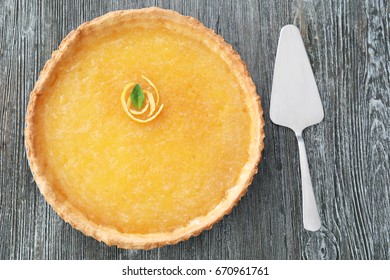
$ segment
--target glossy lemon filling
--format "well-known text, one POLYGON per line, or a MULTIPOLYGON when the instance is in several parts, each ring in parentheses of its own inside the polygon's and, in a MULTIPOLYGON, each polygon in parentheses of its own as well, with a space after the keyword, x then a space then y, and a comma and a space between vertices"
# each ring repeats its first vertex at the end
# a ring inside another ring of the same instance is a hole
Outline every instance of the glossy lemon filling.
POLYGON ((128 233, 146 233, 167 232, 186 225, 195 218, 205 215, 218 205, 225 196, 228 189, 234 186, 248 158, 249 134, 251 124, 245 103, 245 94, 238 83, 235 75, 221 57, 200 40, 170 29, 151 24, 144 28, 125 25, 113 32, 84 37, 73 57, 58 70, 56 81, 38 98, 35 120, 39 142, 38 153, 47 157, 40 160, 49 181, 54 187, 59 197, 67 200, 93 222, 128 233), (146 123, 133 122, 123 111, 120 96, 125 85, 133 81, 147 87, 141 75, 148 77, 158 89, 164 109, 153 121, 146 123))

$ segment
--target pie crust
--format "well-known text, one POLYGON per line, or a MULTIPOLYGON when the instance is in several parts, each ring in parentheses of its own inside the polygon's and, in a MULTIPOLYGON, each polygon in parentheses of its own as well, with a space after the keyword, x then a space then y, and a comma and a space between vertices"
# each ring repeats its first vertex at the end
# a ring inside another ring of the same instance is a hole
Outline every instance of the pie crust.
POLYGON ((181 15, 176 12, 153 7, 137 10, 127 10, 111 12, 83 24, 67 36, 62 42, 57 50, 53 52, 51 59, 45 65, 33 90, 30 95, 30 99, 27 110, 25 140, 27 155, 32 173, 39 188, 46 200, 61 217, 75 228, 92 237, 109 245, 115 245, 121 248, 130 249, 149 249, 179 242, 198 235, 203 231, 209 229, 225 215, 230 212, 247 190, 257 172, 257 168, 264 145, 263 141, 264 135, 263 128, 264 124, 260 99, 256 92, 255 86, 244 64, 237 53, 225 42, 221 36, 215 34, 212 30, 207 28, 194 18, 181 15), (58 76, 58 70, 64 62, 72 58, 73 53, 83 39, 89 36, 93 36, 94 32, 105 26, 114 30, 118 26, 125 24, 130 20, 144 19, 151 18, 162 21, 169 21, 171 25, 177 26, 178 30, 182 28, 190 28, 192 35, 202 39, 209 48, 220 56, 234 73, 240 86, 246 94, 245 102, 247 106, 250 120, 250 143, 246 150, 249 156, 247 162, 243 167, 235 185, 228 188, 225 197, 210 211, 206 215, 195 218, 186 224, 167 232, 137 233, 127 233, 105 224, 100 224, 89 219, 83 211, 62 197, 56 190, 54 186, 57 182, 48 179, 47 168, 40 159, 51 155, 40 154, 37 147, 44 144, 37 133, 37 120, 40 114, 38 105, 40 97, 44 94, 49 94, 45 90, 55 83, 58 76))

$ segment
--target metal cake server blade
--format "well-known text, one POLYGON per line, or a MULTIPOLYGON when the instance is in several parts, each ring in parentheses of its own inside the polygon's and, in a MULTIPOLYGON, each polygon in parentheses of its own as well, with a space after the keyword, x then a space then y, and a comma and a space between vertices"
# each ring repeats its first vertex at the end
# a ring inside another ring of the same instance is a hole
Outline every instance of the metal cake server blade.
POLYGON ((311 180, 305 146, 302 134, 303 130, 309 126, 316 124, 322 121, 324 117, 324 113, 314 76, 304 45, 299 29, 292 25, 286 25, 281 29, 276 58, 274 72, 270 105, 270 117, 273 123, 290 128, 294 131, 298 141, 302 182, 303 214, 303 222, 304 228, 310 231, 315 231, 319 230, 321 226, 321 222, 316 203, 311 180))

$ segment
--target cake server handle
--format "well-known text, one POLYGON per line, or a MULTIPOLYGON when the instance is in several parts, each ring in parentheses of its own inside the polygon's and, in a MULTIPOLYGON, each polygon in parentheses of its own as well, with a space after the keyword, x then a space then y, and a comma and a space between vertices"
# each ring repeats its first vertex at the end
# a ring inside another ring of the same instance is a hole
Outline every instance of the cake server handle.
POLYGON ((306 151, 304 140, 302 136, 302 132, 296 133, 299 149, 300 165, 301 169, 302 191, 303 224, 305 229, 311 231, 315 231, 319 230, 321 226, 321 222, 317 207, 316 201, 313 190, 306 151))

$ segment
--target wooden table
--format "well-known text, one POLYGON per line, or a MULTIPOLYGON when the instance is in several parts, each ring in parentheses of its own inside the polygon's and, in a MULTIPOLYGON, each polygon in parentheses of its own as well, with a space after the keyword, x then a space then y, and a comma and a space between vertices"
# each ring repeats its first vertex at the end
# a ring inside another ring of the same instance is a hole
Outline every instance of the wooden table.
POLYGON ((390 38, 390 4, 388 0, 288 1, 180 1, 24 1, 2 0, 0 7, 0 223, 0 259, 390 259, 390 38), (24 149, 24 136, 25 112, 30 93, 41 69, 67 33, 82 23, 112 10, 147 7, 157 6, 174 10, 196 18, 225 38, 243 58, 256 85, 264 108, 266 125, 265 151, 256 177, 248 192, 231 214, 226 217, 209 231, 176 245, 148 251, 133 251, 109 247, 83 235, 64 222, 47 204, 37 188, 30 172, 24 149), (269 107, 274 61, 280 28, 287 24, 295 24, 300 28, 317 81, 325 112, 325 121, 304 132, 314 187, 323 224, 320 231, 311 234, 302 228, 302 219, 299 162, 296 140, 291 130, 273 125, 269 117, 269 107))

